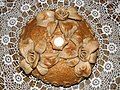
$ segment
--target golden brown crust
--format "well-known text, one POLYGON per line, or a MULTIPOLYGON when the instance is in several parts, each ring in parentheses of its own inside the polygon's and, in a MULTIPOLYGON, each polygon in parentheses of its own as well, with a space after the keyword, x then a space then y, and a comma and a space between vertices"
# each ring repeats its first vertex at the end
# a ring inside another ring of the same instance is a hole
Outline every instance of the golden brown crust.
POLYGON ((74 68, 73 67, 69 67, 66 62, 65 60, 61 60, 61 61, 51 68, 49 69, 48 73, 44 76, 41 75, 37 73, 40 73, 36 70, 35 69, 32 73, 32 75, 36 77, 36 76, 41 79, 46 83, 49 82, 54 85, 57 86, 64 86, 65 87, 70 86, 74 84, 79 83, 80 80, 82 80, 82 77, 80 78, 75 75, 74 68))
POLYGON ((19 48, 21 52, 25 59, 24 60, 25 65, 27 65, 30 67, 23 66, 23 64, 21 61, 21 67, 26 73, 27 74, 31 73, 34 76, 40 79, 44 82, 47 83, 51 83, 52 85, 59 86, 69 87, 70 86, 80 82, 84 77, 88 77, 91 73, 92 67, 91 68, 91 63, 95 63, 97 58, 98 44, 97 40, 94 36, 94 34, 91 29, 90 27, 84 19, 76 13, 78 12, 72 7, 67 9, 62 8, 63 10, 50 11, 46 11, 39 13, 37 17, 34 19, 30 20, 24 28, 23 31, 20 36, 19 48), (58 36, 62 37, 64 39, 64 43, 62 47, 60 48, 59 48, 52 44, 54 44, 54 38, 58 37, 58 36), (35 66, 33 62, 29 65, 28 59, 34 60, 35 64, 35 66), (30 41, 26 43, 20 42, 26 40, 30 41), (40 57, 36 59, 35 58, 38 53, 40 57), (28 54, 27 53, 32 50, 31 54, 28 54), (25 58, 27 54, 28 56, 30 58, 25 58), (36 54, 32 53, 35 52, 36 54), (53 16, 56 15, 58 16, 53 16))
POLYGON ((36 19, 34 19, 26 25, 24 32, 20 37, 20 38, 24 40, 24 39, 29 38, 30 38, 34 41, 35 45, 40 41, 38 40, 40 40, 46 37, 47 31, 46 33, 46 28, 44 27, 38 26, 37 23, 36 19))

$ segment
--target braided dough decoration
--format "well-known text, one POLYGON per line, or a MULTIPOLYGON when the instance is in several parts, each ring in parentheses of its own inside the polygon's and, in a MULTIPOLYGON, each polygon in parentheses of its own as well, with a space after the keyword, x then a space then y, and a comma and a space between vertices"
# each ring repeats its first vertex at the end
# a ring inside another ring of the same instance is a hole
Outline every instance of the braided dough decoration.
POLYGON ((92 71, 91 63, 92 65, 96 62, 99 45, 97 40, 94 35, 90 27, 84 19, 79 15, 74 7, 70 7, 66 9, 63 7, 54 11, 50 10, 46 10, 42 12, 38 13, 38 14, 35 19, 30 20, 24 28, 20 36, 19 47, 21 54, 24 58, 24 59, 20 61, 20 66, 24 71, 27 74, 31 74, 36 77, 40 79, 44 82, 47 83, 51 83, 52 85, 59 86, 69 87, 70 86, 78 83, 85 78, 90 76, 90 75, 92 71), (60 38, 59 37, 63 39, 64 43, 60 46, 56 46, 54 42, 56 38, 60 38))

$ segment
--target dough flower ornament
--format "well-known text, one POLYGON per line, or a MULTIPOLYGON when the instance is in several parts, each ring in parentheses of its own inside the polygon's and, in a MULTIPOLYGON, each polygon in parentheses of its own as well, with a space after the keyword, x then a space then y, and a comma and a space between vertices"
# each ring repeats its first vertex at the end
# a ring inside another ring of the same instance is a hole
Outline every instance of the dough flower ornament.
POLYGON ((91 64, 95 63, 96 62, 99 45, 96 38, 95 38, 94 34, 91 29, 87 22, 78 14, 76 9, 74 7, 70 7, 66 9, 62 7, 55 10, 46 10, 39 13, 38 14, 35 18, 29 21, 25 27, 23 27, 22 32, 20 35, 19 45, 19 49, 21 54, 23 58, 20 62, 20 66, 24 71, 27 75, 28 74, 32 75, 46 83, 51 83, 52 85, 59 86, 69 87, 70 86, 78 83, 83 79, 91 74, 92 70, 92 68, 91 64))
POLYGON ((19 45, 21 53, 24 57, 26 59, 24 59, 20 62, 20 66, 25 72, 27 74, 31 73, 32 70, 36 67, 39 60, 39 54, 38 53, 34 51, 34 44, 32 40, 28 38, 25 40, 21 40, 19 45))
POLYGON ((67 19, 71 19, 80 20, 82 19, 78 14, 75 8, 71 7, 70 7, 66 9, 63 7, 61 8, 60 8, 55 11, 55 15, 56 19, 63 21, 67 19))
POLYGON ((95 63, 95 62, 97 58, 97 54, 99 46, 99 43, 95 40, 91 38, 87 37, 89 38, 85 38, 83 41, 83 45, 79 48, 79 57, 82 61, 87 62, 88 61, 90 63, 95 63))
POLYGON ((82 20, 82 17, 78 15, 78 14, 75 8, 71 7, 67 8, 69 9, 61 8, 60 8, 55 11, 55 15, 56 19, 60 20, 59 21, 59 25, 61 30, 65 35, 65 37, 70 38, 71 38, 71 37, 77 29, 79 25, 78 24, 76 21, 73 20, 80 20, 78 21, 82 20))
POLYGON ((63 6, 62 8, 58 8, 55 12, 53 11, 49 11, 47 10, 42 12, 38 14, 36 18, 37 20, 37 25, 40 26, 47 27, 48 33, 49 36, 53 34, 56 28, 56 27, 58 24, 59 22, 60 27, 62 32, 65 33, 66 36, 71 36, 76 30, 78 25, 75 21, 74 23, 74 20, 82 20, 82 17, 79 15, 78 14, 75 8, 71 7, 70 7, 67 9, 66 10, 63 6), (68 26, 65 27, 65 25, 68 23, 70 23, 72 26, 68 28, 68 26))
POLYGON ((67 19, 69 15, 69 12, 63 8, 59 8, 61 9, 57 9, 55 12, 55 15, 56 19, 63 21, 67 19))
POLYGON ((95 63, 95 62, 97 58, 97 54, 99 46, 98 42, 96 40, 89 37, 88 37, 84 39, 83 38, 83 42, 80 48, 79 49, 79 58, 80 58, 79 62, 75 67, 75 74, 79 77, 88 77, 91 73, 92 69, 90 63, 95 63))
POLYGON ((89 62, 85 62, 81 61, 75 66, 75 74, 79 77, 88 77, 91 73, 91 69, 92 71, 91 66, 89 62))

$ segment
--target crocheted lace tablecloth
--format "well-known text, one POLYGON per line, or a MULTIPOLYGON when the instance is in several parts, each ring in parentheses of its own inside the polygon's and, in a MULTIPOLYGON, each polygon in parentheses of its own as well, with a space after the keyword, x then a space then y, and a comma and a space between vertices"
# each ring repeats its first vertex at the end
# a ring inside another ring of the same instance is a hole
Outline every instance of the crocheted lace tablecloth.
POLYGON ((0 90, 52 90, 120 90, 120 0, 0 0, 0 90), (38 12, 40 12, 47 8, 54 9, 55 9, 62 6, 66 7, 73 6, 77 8, 79 14, 82 15, 91 26, 94 32, 100 43, 99 56, 91 74, 90 78, 84 80, 77 85, 72 86, 68 88, 59 87, 55 87, 50 85, 45 84, 40 80, 39 80, 32 76, 28 76, 23 73, 19 66, 19 61, 20 55, 19 57, 18 43, 20 32, 21 34, 22 27, 26 25, 27 21, 36 16, 38 12))

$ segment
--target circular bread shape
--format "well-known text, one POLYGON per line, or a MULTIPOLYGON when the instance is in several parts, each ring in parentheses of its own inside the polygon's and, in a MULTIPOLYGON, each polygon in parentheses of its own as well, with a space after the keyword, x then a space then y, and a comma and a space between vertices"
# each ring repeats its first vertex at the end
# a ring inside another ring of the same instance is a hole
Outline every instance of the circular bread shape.
MULTIPOLYGON (((80 62, 85 62, 80 59, 78 53, 79 55, 80 50, 79 47, 83 47, 82 45, 85 39, 89 37, 90 38, 96 40, 92 31, 90 27, 84 19, 74 11, 76 9, 70 8, 68 8, 68 13, 69 11, 69 16, 65 17, 65 18, 61 16, 59 19, 58 19, 52 15, 54 11, 48 11, 51 13, 50 16, 51 17, 47 19, 46 17, 44 18, 44 14, 37 15, 42 18, 39 19, 39 25, 37 19, 38 17, 33 19, 29 21, 25 27, 24 27, 22 32, 20 36, 20 41, 28 39, 28 38, 32 40, 34 44, 34 48, 32 48, 36 53, 40 55, 40 57, 37 64, 35 68, 27 67, 22 66, 23 70, 27 68, 29 68, 30 69, 28 73, 26 74, 31 74, 36 77, 40 79, 44 82, 47 83, 51 83, 52 85, 59 86, 68 87, 75 84, 79 83, 85 77, 87 77, 87 75, 79 76, 76 73, 76 71, 79 71, 79 65, 81 65, 80 62), (57 36, 63 36, 65 40, 66 44, 62 46, 63 47, 59 49, 55 48, 54 50, 54 46, 52 44, 52 39, 57 36), (42 23, 45 18, 45 22, 49 23, 48 24, 44 23, 42 23), (50 21, 50 23, 46 21, 50 19, 50 21), (69 10, 73 10, 74 12, 70 11, 69 10), (54 18, 55 19, 52 19, 50 18, 54 18), (56 21, 53 20, 57 19, 56 20, 56 21), (65 53, 68 52, 70 53, 65 53), (76 53, 71 53, 74 52, 76 53), (41 23, 40 21, 41 19, 41 23)), ((87 61, 88 64, 85 65, 87 65, 92 62, 93 63, 95 63, 96 59, 96 53, 92 53, 90 58, 94 58, 94 62, 93 60, 87 61)), ((88 68, 87 70, 91 70, 91 66, 89 64, 90 69, 88 68)), ((45 15, 49 14, 49 13, 46 14, 47 11, 44 11, 45 15)), ((21 42, 19 42, 19 49, 20 48, 21 42)), ((89 71, 88 77, 90 75, 91 71, 89 71)), ((59 15, 59 13, 56 14, 59 15)), ((25 63, 25 58, 24 61, 25 63)), ((28 64, 27 62, 26 65, 28 64)))

